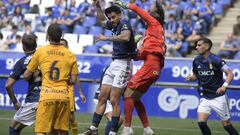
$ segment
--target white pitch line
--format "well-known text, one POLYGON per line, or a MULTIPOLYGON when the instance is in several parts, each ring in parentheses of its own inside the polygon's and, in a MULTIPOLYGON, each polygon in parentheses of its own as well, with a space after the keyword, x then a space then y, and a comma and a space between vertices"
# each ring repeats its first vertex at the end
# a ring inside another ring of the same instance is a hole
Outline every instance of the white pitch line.
MULTIPOLYGON (((161 127, 150 127, 153 129, 162 130, 166 130, 170 131, 168 130, 177 131, 192 132, 199 132, 199 130, 190 129, 176 128, 161 127)), ((214 130, 212 130, 213 133, 224 134, 226 134, 226 132, 214 130)), ((84 123, 78 122, 78 125, 87 126, 88 126, 92 123, 84 123)), ((10 118, 0 117, 0 120, 7 120, 9 121, 13 119, 11 118, 10 118)), ((140 129, 144 127, 141 126, 131 126, 134 128, 140 129)), ((98 125, 101 127, 105 127, 106 126, 102 124, 98 125)))

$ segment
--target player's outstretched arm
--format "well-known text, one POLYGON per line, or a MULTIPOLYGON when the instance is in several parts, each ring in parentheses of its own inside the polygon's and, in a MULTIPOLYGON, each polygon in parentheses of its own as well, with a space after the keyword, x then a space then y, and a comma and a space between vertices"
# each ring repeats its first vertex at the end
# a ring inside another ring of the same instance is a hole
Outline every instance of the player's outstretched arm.
POLYGON ((85 95, 84 95, 80 85, 80 82, 77 76, 77 80, 76 83, 77 89, 79 93, 82 103, 85 103, 86 102, 86 98, 85 95))
POLYGON ((5 88, 10 98, 13 103, 15 110, 18 110, 21 106, 17 99, 16 98, 15 94, 14 93, 13 87, 16 81, 16 80, 10 77, 9 77, 5 85, 5 88))
POLYGON ((68 83, 68 85, 74 85, 76 82, 78 75, 77 75, 73 74, 75 75, 70 75, 68 83))
POLYGON ((101 8, 99 0, 93 0, 93 4, 95 5, 97 14, 97 18, 98 18, 100 22, 102 27, 106 28, 107 27, 106 24, 107 19, 106 18, 101 8))
POLYGON ((115 4, 125 9, 129 9, 137 13, 141 18, 142 19, 149 25, 150 25, 150 23, 153 18, 151 15, 150 15, 144 10, 140 8, 135 4, 131 3, 127 4, 123 2, 120 0, 116 0, 115 4))
POLYGON ((226 90, 228 86, 231 82, 234 76, 232 70, 228 68, 225 70, 224 69, 224 73, 225 73, 227 77, 226 80, 222 86, 223 87, 217 88, 219 89, 215 92, 219 94, 225 93, 226 90))
POLYGON ((33 74, 33 72, 31 72, 31 71, 27 69, 24 73, 23 75, 23 79, 27 81, 30 79, 33 74))

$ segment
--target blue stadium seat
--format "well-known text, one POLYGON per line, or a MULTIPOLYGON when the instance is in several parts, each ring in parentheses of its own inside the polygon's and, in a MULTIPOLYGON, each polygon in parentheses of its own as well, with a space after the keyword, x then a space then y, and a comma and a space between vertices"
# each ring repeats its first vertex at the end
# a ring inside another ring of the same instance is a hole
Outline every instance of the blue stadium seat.
POLYGON ((79 25, 75 25, 73 31, 74 34, 86 34, 87 32, 87 28, 83 26, 79 25))
POLYGON ((92 26, 94 27, 90 27, 88 35, 89 34, 93 34, 91 35, 97 36, 103 33, 103 31, 102 27, 98 26, 92 26))
POLYGON ((96 17, 85 16, 87 17, 84 18, 83 25, 83 26, 88 27, 94 26, 96 23, 96 17))
POLYGON ((104 33, 105 36, 112 36, 112 31, 106 29, 104 33))

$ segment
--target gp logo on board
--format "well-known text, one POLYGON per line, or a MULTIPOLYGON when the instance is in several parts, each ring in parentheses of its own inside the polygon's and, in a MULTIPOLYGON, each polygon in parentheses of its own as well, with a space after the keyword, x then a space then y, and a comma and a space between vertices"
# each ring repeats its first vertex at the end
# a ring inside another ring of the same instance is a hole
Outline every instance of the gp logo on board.
POLYGON ((177 110, 179 107, 179 117, 183 119, 187 118, 188 116, 188 111, 190 110, 194 110, 198 107, 199 101, 198 97, 194 95, 191 95, 179 94, 177 90, 173 88, 165 88, 159 93, 158 100, 159 107, 163 110, 167 112, 173 112, 177 110))

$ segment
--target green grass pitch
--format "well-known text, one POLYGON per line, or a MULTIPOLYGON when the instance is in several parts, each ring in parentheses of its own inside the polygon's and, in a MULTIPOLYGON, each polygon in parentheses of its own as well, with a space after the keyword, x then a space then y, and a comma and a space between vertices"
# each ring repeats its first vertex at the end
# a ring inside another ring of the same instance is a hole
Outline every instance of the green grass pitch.
MULTIPOLYGON (((197 122, 196 120, 192 120, 186 119, 185 120, 181 119, 170 119, 154 117, 150 117, 149 122, 150 120, 150 125, 153 129, 155 131, 156 135, 199 135, 201 134, 199 128, 198 130, 197 122)), ((0 135, 8 135, 9 133, 9 125, 12 118, 14 114, 14 111, 12 111, 0 110, 0 135)), ((77 120, 78 123, 79 133, 84 131, 86 126, 87 128, 90 124, 92 115, 90 114, 84 114, 76 113, 75 116, 77 120)), ((214 135, 227 135, 220 122, 221 121, 208 121, 210 129, 211 127, 212 133, 214 135)), ((132 123, 134 131, 134 135, 142 135, 143 131, 142 125, 137 117, 133 117, 133 123, 132 123)), ((34 134, 33 130, 34 126, 31 126, 24 129, 21 134, 24 135, 34 135, 34 134)), ((99 135, 103 135, 104 127, 106 121, 104 117, 103 120, 100 125, 99 128, 99 135)), ((239 131, 240 131, 240 123, 238 122, 233 122, 235 128, 239 131)), ((118 133, 120 135, 122 129, 121 127, 118 133)))

